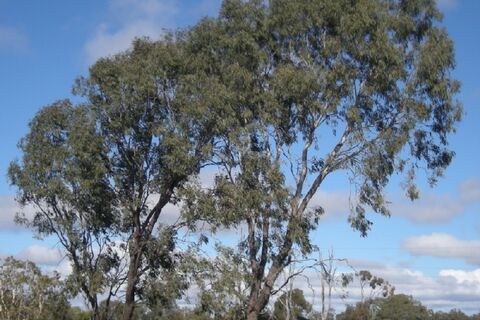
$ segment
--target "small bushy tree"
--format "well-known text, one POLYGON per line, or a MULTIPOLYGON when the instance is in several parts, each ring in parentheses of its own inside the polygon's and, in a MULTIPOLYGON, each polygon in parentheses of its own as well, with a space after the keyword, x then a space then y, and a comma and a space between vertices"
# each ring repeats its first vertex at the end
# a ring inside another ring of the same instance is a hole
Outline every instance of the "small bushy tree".
POLYGON ((76 105, 67 100, 57 102, 41 109, 30 124, 30 131, 20 143, 23 158, 12 163, 9 170, 10 181, 18 188, 18 200, 23 205, 32 205, 36 210, 34 218, 30 220, 20 217, 19 221, 28 225, 40 236, 54 235, 58 238, 72 264, 72 286, 85 295, 93 312, 92 319, 99 318, 98 294, 107 293, 107 304, 124 283, 124 319, 131 319, 134 310, 135 300, 139 298, 139 285, 147 272, 155 272, 160 269, 171 269, 176 262, 172 256, 177 230, 183 225, 181 221, 169 221, 159 222, 167 207, 178 202, 177 191, 207 162, 212 151, 212 138, 222 126, 216 119, 218 104, 215 96, 217 84, 196 71, 195 57, 184 55, 182 34, 156 42, 137 40, 130 51, 97 61, 90 69, 89 76, 78 80, 74 92, 84 98, 84 103, 76 105))

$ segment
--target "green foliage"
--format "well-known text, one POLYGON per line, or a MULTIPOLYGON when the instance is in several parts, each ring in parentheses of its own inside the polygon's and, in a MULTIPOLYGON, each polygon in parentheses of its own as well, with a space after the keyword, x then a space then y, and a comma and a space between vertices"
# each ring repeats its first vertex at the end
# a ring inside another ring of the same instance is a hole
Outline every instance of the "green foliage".
POLYGON ((382 278, 374 275, 367 270, 361 270, 355 273, 355 277, 359 280, 361 291, 362 296, 362 300, 366 299, 370 300, 378 296, 385 298, 390 297, 394 295, 395 287, 390 284, 389 282, 382 278), (367 288, 371 291, 367 298, 365 291, 367 288))
POLYGON ((8 257, 1 261, 0 268, 0 318, 8 320, 34 320, 61 319, 68 319, 68 313, 70 306, 61 280, 59 274, 55 273, 51 276, 42 273, 41 271, 33 262, 16 260, 12 257, 8 257))
POLYGON ((379 310, 376 314, 376 318, 381 319, 388 319, 395 320, 406 319, 425 320, 430 319, 430 314, 428 309, 419 302, 415 300, 410 296, 407 296, 402 294, 398 294, 391 297, 382 301, 381 301, 379 310))
POLYGON ((431 319, 438 320, 464 320, 475 319, 474 316, 470 317, 465 314, 460 310, 454 309, 447 313, 445 312, 438 312, 434 313, 431 317, 431 319))
POLYGON ((346 310, 336 316, 336 320, 368 320, 372 319, 371 315, 370 306, 368 303, 363 302, 359 302, 355 306, 347 305, 346 310))
POLYGON ((125 281, 127 285, 126 306, 131 308, 138 293, 137 286, 142 275, 147 271, 155 273, 160 269, 171 269, 174 265, 170 256, 175 247, 176 231, 182 222, 161 228, 157 223, 167 203, 175 204, 179 199, 174 195, 190 177, 197 174, 210 155, 212 138, 218 128, 216 118, 218 105, 212 92, 214 84, 193 72, 197 66, 188 63, 181 34, 177 37, 172 35, 159 42, 152 42, 144 39, 135 41, 132 49, 116 56, 99 60, 90 68, 89 77, 77 79, 74 92, 84 98, 84 103, 75 105, 66 100, 57 102, 40 110, 30 124, 30 131, 18 144, 23 154, 21 160, 12 162, 9 171, 10 182, 18 188, 18 200, 23 205, 33 205, 37 211, 32 221, 20 215, 18 221, 31 227, 40 237, 54 235, 58 238, 72 264, 73 270, 70 281, 72 292, 84 293, 95 315, 98 308, 98 294, 105 293, 111 298, 125 281))
POLYGON ((73 307, 69 309, 67 319, 72 320, 90 320, 91 318, 91 312, 80 309, 82 308, 77 307, 73 307))
MULTIPOLYGON (((44 274, 33 262, 17 260, 9 256, 0 264, 0 318, 8 320, 43 320, 52 319, 75 320, 92 320, 93 313, 77 307, 71 307, 68 301, 71 297, 65 289, 65 284, 55 272, 52 276, 44 274)), ((181 309, 175 303, 175 299, 165 300, 166 292, 154 291, 150 292, 150 298, 143 301, 156 301, 157 304, 138 304, 132 316, 133 320, 210 320, 214 319, 231 320, 246 319, 246 300, 235 300, 235 295, 242 291, 234 286, 242 284, 236 280, 244 274, 233 272, 219 272, 226 276, 214 282, 213 274, 209 275, 211 265, 196 260, 192 265, 183 265, 183 271, 195 266, 200 266, 197 271, 208 287, 200 297, 199 305, 195 308, 181 309)), ((448 312, 433 312, 409 296, 400 294, 358 302, 355 306, 347 306, 346 310, 336 316, 337 320, 393 320, 397 319, 440 320, 479 320, 479 314, 468 316, 460 310, 454 308, 448 312)), ((305 299, 302 289, 292 289, 279 296, 273 306, 273 310, 260 313, 258 319, 322 320, 321 314, 314 311, 312 305, 305 299)), ((104 300, 99 305, 100 319, 119 320, 123 318, 124 303, 118 300, 104 300)), ((231 262, 240 263, 232 259, 230 249, 223 248, 223 260, 217 260, 216 267, 234 271, 235 267, 231 266, 231 262)), ((163 284, 167 291, 174 280, 163 284)), ((327 318, 334 320, 334 312, 329 312, 327 318)), ((171 293, 182 291, 172 287, 171 293)), ((366 272, 362 272, 366 278, 370 278, 366 272)), ((174 278, 179 276, 169 274, 174 278)))
MULTIPOLYGON (((448 138, 462 114, 462 107, 455 98, 460 86, 450 74, 455 65, 453 43, 440 25, 441 17, 434 0, 390 1, 225 0, 217 19, 204 19, 190 29, 167 35, 159 42, 137 39, 130 50, 112 57, 101 59, 92 66, 87 77, 78 79, 73 91, 85 100, 77 106, 66 100, 43 107, 30 124, 30 131, 19 143, 23 157, 10 165, 9 178, 18 189, 18 202, 38 209, 32 221, 20 215, 18 221, 31 227, 39 236, 56 235, 73 265, 71 288, 83 293, 96 315, 99 293, 106 293, 109 300, 125 281, 126 286, 124 318, 131 319, 136 298, 147 297, 138 287, 148 274, 158 275, 160 271, 170 272, 177 265, 173 256, 179 227, 189 226, 194 231, 199 220, 206 221, 213 229, 246 226, 247 232, 237 248, 228 254, 248 266, 239 278, 250 293, 235 302, 249 319, 256 319, 268 303, 280 274, 291 262, 294 249, 307 256, 314 248, 309 235, 317 226, 324 211, 321 207, 312 208, 311 200, 329 175, 341 171, 348 174, 354 193, 349 223, 365 237, 372 224, 367 215, 368 208, 382 215, 389 216, 384 190, 393 174, 404 174, 406 193, 413 199, 418 196, 414 181, 417 169, 425 168, 432 186, 450 163, 454 154, 448 147, 448 138), (192 180, 207 164, 215 164, 220 171, 213 187, 206 190, 192 180), (158 222, 166 206, 181 201, 184 207, 181 219, 167 226, 159 226, 158 222)), ((166 283, 161 281, 149 287, 155 292, 161 292, 166 283)), ((173 286, 181 292, 184 279, 173 286)), ((224 301, 233 293, 229 284, 224 301)), ((226 275, 238 271, 222 267, 226 275)))
POLYGON ((294 289, 282 294, 276 301, 274 305, 273 314, 274 319, 279 320, 291 319, 292 320, 307 320, 307 314, 312 311, 312 306, 305 298, 302 290, 298 289, 294 289))
POLYGON ((429 182, 433 184, 452 160, 453 153, 448 147, 447 138, 461 117, 462 107, 455 98, 460 84, 450 76, 454 65, 453 44, 439 24, 441 16, 433 1, 296 1, 290 0, 256 1, 225 0, 218 18, 203 21, 187 32, 187 49, 207 66, 202 71, 213 79, 219 79, 223 86, 218 96, 226 107, 227 130, 219 131, 213 157, 221 170, 212 189, 206 190, 192 183, 184 194, 184 215, 192 221, 205 220, 213 225, 213 232, 219 226, 235 228, 245 224, 247 231, 237 251, 250 265, 246 286, 250 288, 248 312, 252 319, 266 306, 278 276, 289 263, 294 247, 307 256, 313 249, 309 234, 316 227, 324 209, 311 210, 311 200, 326 178, 334 172, 342 171, 348 174, 354 191, 350 224, 365 236, 372 225, 366 214, 368 208, 383 215, 389 216, 384 190, 393 174, 404 174, 406 192, 412 199, 418 196, 414 182, 417 168, 427 168, 429 182))
POLYGON ((403 294, 399 294, 384 298, 379 298, 358 303, 354 306, 348 305, 345 311, 336 316, 336 320, 402 320, 406 319, 419 320, 459 320, 478 319, 478 315, 474 315, 468 316, 460 310, 453 309, 448 312, 434 312, 423 305, 418 301, 409 296, 403 294))
POLYGON ((8 170, 11 182, 19 188, 18 200, 22 205, 33 204, 37 210, 33 219, 28 221, 24 216, 18 215, 17 219, 35 230, 40 237, 54 234, 65 249, 67 255, 72 262, 73 272, 68 281, 69 287, 73 295, 83 291, 92 307, 96 308, 96 295, 112 284, 108 277, 110 271, 118 266, 118 257, 109 243, 109 237, 117 233, 117 206, 108 180, 107 169, 104 165, 106 154, 101 138, 88 108, 82 105, 75 107, 68 101, 60 101, 41 109, 30 124, 30 133, 22 139, 19 145, 24 154, 22 162, 13 162, 8 170))
POLYGON ((200 290, 199 296, 199 300, 195 309, 199 314, 207 315, 215 319, 222 319, 239 320, 245 318, 247 300, 246 295, 247 293, 244 285, 247 281, 248 273, 248 268, 245 262, 240 255, 230 248, 217 244, 216 245, 218 256, 211 261, 207 259, 203 259, 195 265, 196 282, 200 290))

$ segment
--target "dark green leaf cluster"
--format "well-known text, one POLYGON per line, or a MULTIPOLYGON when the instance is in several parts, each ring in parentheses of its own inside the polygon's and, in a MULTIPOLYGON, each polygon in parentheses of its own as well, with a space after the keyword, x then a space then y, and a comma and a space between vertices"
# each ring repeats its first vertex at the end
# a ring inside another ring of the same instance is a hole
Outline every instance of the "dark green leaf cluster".
POLYGON ((346 310, 335 317, 339 320, 356 320, 385 319, 394 320, 407 319, 430 320, 457 320, 475 320, 479 318, 479 314, 469 316, 457 309, 453 309, 448 312, 437 311, 437 312, 432 311, 410 296, 399 294, 385 299, 377 299, 359 303, 354 306, 347 306, 346 310))

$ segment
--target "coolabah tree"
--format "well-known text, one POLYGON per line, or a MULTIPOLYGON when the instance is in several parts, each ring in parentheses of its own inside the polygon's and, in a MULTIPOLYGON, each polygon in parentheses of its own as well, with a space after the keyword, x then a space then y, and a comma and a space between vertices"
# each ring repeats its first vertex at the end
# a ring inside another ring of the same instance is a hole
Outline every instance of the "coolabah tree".
POLYGON ((252 1, 225 0, 218 19, 204 20, 190 31, 188 44, 198 59, 207 62, 201 71, 219 80, 225 87, 218 94, 234 114, 224 113, 232 126, 219 136, 215 150, 215 160, 220 170, 213 187, 206 190, 194 185, 188 190, 184 204, 184 214, 193 220, 204 219, 211 222, 214 227, 244 228, 245 236, 240 239, 238 252, 249 265, 246 283, 248 294, 244 307, 247 319, 254 320, 267 305, 272 294, 281 286, 279 275, 292 262, 292 253, 295 249, 307 255, 313 250, 309 232, 316 228, 323 211, 320 205, 311 201, 329 175, 339 172, 347 177, 353 191, 349 223, 365 237, 372 224, 367 215, 367 209, 385 216, 389 215, 384 189, 393 174, 401 174, 405 177, 404 186, 409 197, 413 199, 419 197, 414 181, 418 168, 427 172, 432 186, 452 160, 453 152, 448 149, 448 137, 461 117, 461 105, 454 99, 460 85, 450 76, 454 65, 454 51, 452 42, 441 25, 441 16, 433 0, 315 0, 290 0, 252 1))
POLYGON ((57 236, 73 266, 72 285, 86 296, 92 310, 94 320, 101 317, 98 306, 98 295, 107 294, 108 298, 103 308, 107 314, 110 299, 121 288, 125 295, 123 318, 131 320, 136 299, 140 297, 139 286, 147 274, 155 274, 160 269, 171 269, 175 263, 174 251, 176 232, 182 223, 174 219, 159 221, 167 205, 177 203, 176 191, 207 162, 211 153, 212 137, 221 126, 215 118, 217 83, 204 78, 203 74, 194 70, 201 63, 184 54, 182 34, 167 36, 161 41, 137 40, 129 51, 97 61, 90 69, 88 77, 78 79, 73 92, 83 97, 83 103, 76 105, 67 100, 57 102, 40 110, 30 124, 30 131, 20 143, 23 158, 11 164, 9 174, 12 184, 18 188, 18 199, 22 205, 32 205, 37 210, 33 219, 24 218, 19 220, 32 228, 41 236, 57 236))

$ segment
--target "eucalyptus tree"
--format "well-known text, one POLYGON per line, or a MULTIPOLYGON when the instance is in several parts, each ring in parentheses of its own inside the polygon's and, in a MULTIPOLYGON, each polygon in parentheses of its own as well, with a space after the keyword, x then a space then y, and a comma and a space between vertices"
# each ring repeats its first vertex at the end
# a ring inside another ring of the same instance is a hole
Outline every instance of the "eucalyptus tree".
POLYGON ((30 124, 30 131, 20 143, 23 158, 11 164, 9 174, 12 184, 18 188, 18 199, 22 205, 33 205, 36 210, 33 220, 24 216, 18 220, 31 227, 41 236, 57 236, 73 266, 72 284, 86 296, 93 311, 93 319, 99 318, 98 294, 107 294, 106 311, 111 297, 123 290, 125 295, 123 319, 132 319, 135 301, 142 294, 139 285, 145 273, 174 267, 175 261, 172 251, 175 247, 176 232, 182 225, 175 217, 159 222, 168 205, 177 203, 176 191, 207 162, 211 151, 212 138, 219 126, 214 118, 216 83, 203 78, 202 74, 189 71, 196 66, 184 53, 182 34, 166 36, 162 41, 152 42, 145 39, 136 40, 129 51, 97 61, 91 68, 87 77, 78 79, 73 92, 83 98, 83 103, 76 105, 67 100, 57 102, 40 110, 30 124))
POLYGON ((454 65, 454 50, 452 42, 440 24, 441 16, 433 0, 363 0, 359 1, 301 0, 225 0, 218 19, 205 20, 190 30, 188 45, 198 60, 207 61, 201 71, 219 79, 225 88, 217 93, 234 114, 224 113, 231 126, 217 140, 215 159, 220 168, 213 187, 207 189, 192 185, 185 194, 184 215, 194 221, 204 219, 210 222, 214 229, 220 225, 227 228, 246 228, 245 237, 239 241, 239 252, 250 267, 245 281, 249 291, 244 308, 249 320, 256 319, 282 284, 278 282, 280 273, 292 262, 292 252, 296 248, 308 256, 313 246, 309 235, 316 227, 324 210, 311 201, 327 178, 334 173, 341 172, 349 177, 353 192, 349 223, 365 237, 372 224, 367 215, 367 208, 386 217, 390 214, 383 191, 392 176, 398 174, 405 177, 403 185, 409 197, 414 199, 418 197, 414 176, 419 169, 427 171, 428 181, 433 185, 451 161, 454 154, 448 147, 448 137, 461 117, 462 107, 455 97, 460 85, 450 76, 454 65))
POLYGON ((41 272, 40 268, 30 261, 25 261, 17 260, 12 257, 8 257, 0 261, 0 318, 7 320, 44 320, 53 318, 60 319, 67 319, 70 307, 64 284, 60 279, 60 275, 57 272, 52 275, 48 275, 41 272))
POLYGON ((431 319, 431 311, 429 310, 417 300, 413 299, 413 297, 401 294, 391 296, 387 299, 382 300, 378 303, 379 307, 378 311, 375 316, 379 319, 390 319, 394 320, 399 319, 415 319, 424 320, 431 319))
POLYGON ((10 180, 19 188, 18 201, 23 205, 34 205, 36 210, 32 219, 24 215, 17 215, 17 221, 35 229, 38 237, 54 235, 62 246, 71 262, 72 272, 67 281, 68 286, 73 295, 82 291, 95 319, 99 316, 97 295, 111 288, 107 294, 111 296, 116 286, 116 280, 108 281, 110 276, 120 264, 109 238, 116 231, 115 212, 115 203, 111 201, 113 195, 109 187, 102 164, 103 147, 100 138, 96 133, 88 108, 84 106, 74 107, 68 100, 61 100, 41 109, 30 123, 30 133, 18 144, 23 152, 22 162, 13 162, 9 169, 10 180))
POLYGON ((312 306, 306 299, 302 290, 298 289, 291 289, 281 295, 276 301, 274 305, 273 318, 279 320, 285 320, 289 319, 294 320, 304 320, 308 319, 307 316, 312 310, 312 306))

